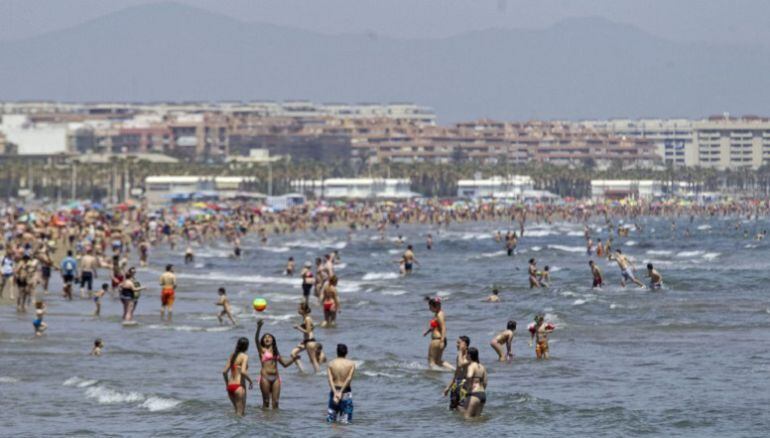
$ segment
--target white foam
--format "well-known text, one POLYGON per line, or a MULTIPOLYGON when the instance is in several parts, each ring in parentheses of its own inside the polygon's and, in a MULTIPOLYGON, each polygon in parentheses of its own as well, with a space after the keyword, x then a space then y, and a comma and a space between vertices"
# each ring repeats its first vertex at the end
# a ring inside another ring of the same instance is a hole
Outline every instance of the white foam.
POLYGON ((530 248, 531 251, 536 252, 541 250, 542 248, 539 246, 534 246, 530 248))
POLYGON ((291 249, 287 247, 260 247, 261 250, 269 252, 278 253, 283 253, 287 252, 291 249))
POLYGON ((482 253, 473 257, 470 258, 472 259, 476 259, 491 258, 496 257, 503 256, 507 254, 507 252, 503 250, 494 252, 486 253, 482 253))
POLYGON ((573 303, 574 306, 578 306, 586 303, 588 301, 584 299, 576 299, 573 303))
POLYGON ((399 274, 392 272, 368 272, 363 276, 362 280, 366 281, 379 280, 386 280, 395 279, 399 278, 399 274))
POLYGON ((343 249, 347 246, 347 242, 343 241, 338 242, 331 240, 323 240, 319 241, 301 241, 287 242, 285 246, 292 247, 299 247, 313 249, 321 249, 330 248, 339 250, 343 249))
POLYGON ((694 257, 701 256, 705 254, 705 251, 697 250, 693 251, 684 251, 677 253, 677 257, 694 257))
POLYGON ((697 227, 698 230, 707 230, 712 229, 712 226, 707 224, 705 224, 697 227))
POLYGON ((721 254, 717 252, 713 252, 711 253, 707 253, 702 256, 704 259, 709 260, 713 260, 721 255, 721 254))
POLYGON ((407 291, 401 290, 387 290, 382 292, 383 295, 394 296, 398 296, 403 295, 408 293, 407 291))
POLYGON ((396 378, 400 378, 404 377, 402 375, 392 374, 381 372, 368 371, 364 371, 361 373, 369 377, 377 377, 396 378))
POLYGON ((398 254, 402 251, 399 249, 391 249, 387 251, 389 252, 387 253, 392 254, 398 254))
POLYGON ((626 241, 624 245, 629 246, 633 246, 637 245, 637 242, 632 240, 631 240, 627 242, 626 241))
POLYGON ((650 250, 646 251, 646 254, 656 256, 660 256, 671 255, 673 251, 665 250, 650 250))
MULTIPOLYGON (((549 230, 527 230, 525 234, 528 237, 543 237, 558 234, 554 232, 549 230)), ((582 235, 582 233, 578 233, 578 235, 582 235)))
MULTIPOLYGON (((584 233, 579 231, 571 231, 566 233, 567 236, 584 236, 584 233)), ((602 230, 597 230, 600 231, 602 230)))
POLYGON ((152 396, 146 399, 140 406, 145 408, 152 412, 163 411, 171 409, 179 405, 181 401, 173 399, 170 399, 152 396))
POLYGON ((85 393, 87 398, 94 399, 101 404, 110 404, 121 403, 136 402, 144 400, 144 395, 137 392, 121 392, 102 386, 95 386, 87 389, 85 393))
POLYGON ((0 383, 5 384, 10 384, 19 382, 19 379, 13 377, 5 376, 0 376, 0 383))
MULTIPOLYGON (((576 246, 553 245, 552 245, 551 245, 546 246, 550 249, 561 250, 559 251, 569 252, 573 252, 577 253, 586 251, 585 248, 576 246)), ((534 251, 534 246, 533 249, 534 251)))
POLYGON ((97 380, 83 379, 79 377, 75 376, 66 380, 61 384, 64 386, 71 386, 81 388, 92 386, 97 383, 97 380))
POLYGON ((179 273, 177 277, 208 281, 227 282, 239 282, 246 283, 267 284, 298 285, 299 279, 288 277, 281 277, 254 275, 244 276, 237 276, 217 271, 206 274, 184 273, 179 273))

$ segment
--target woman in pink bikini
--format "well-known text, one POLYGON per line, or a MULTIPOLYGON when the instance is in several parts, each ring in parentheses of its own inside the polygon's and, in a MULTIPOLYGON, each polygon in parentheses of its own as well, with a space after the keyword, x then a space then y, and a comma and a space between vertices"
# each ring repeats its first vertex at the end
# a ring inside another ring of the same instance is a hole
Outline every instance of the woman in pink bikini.
POLYGON ((272 399, 272 408, 276 410, 279 406, 279 402, 281 387, 281 380, 278 371, 278 362, 285 368, 292 365, 298 358, 298 356, 293 357, 288 361, 281 357, 274 337, 271 333, 266 333, 260 338, 261 329, 264 321, 260 319, 257 323, 257 328, 255 336, 255 340, 260 358, 261 368, 259 384, 263 400, 263 408, 270 408, 272 399))
POLYGON ((226 386, 228 396, 235 410, 236 415, 243 416, 245 412, 246 398, 245 380, 249 382, 249 389, 253 388, 253 383, 248 373, 248 356, 247 352, 249 345, 249 339, 242 337, 238 339, 235 350, 228 360, 227 364, 222 373, 226 386))

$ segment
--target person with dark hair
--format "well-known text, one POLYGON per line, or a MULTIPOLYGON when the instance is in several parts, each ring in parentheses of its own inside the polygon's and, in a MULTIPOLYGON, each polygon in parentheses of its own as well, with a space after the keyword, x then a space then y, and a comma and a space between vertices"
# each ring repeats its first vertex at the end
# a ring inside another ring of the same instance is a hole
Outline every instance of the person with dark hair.
POLYGON ((419 261, 416 258, 414 252, 413 247, 410 243, 405 251, 402 256, 404 264, 404 273, 407 275, 411 274, 413 270, 413 266, 415 263, 419 265, 419 261))
POLYGON ((120 298, 123 304, 124 309, 123 316, 123 324, 135 323, 133 320, 133 314, 138 302, 139 294, 144 288, 135 279, 136 269, 132 267, 125 273, 125 278, 120 287, 120 298))
POLYGON ((535 259, 531 258, 529 261, 528 271, 530 288, 541 287, 538 277, 538 273, 535 259))
POLYGON ((425 297, 430 309, 434 314, 434 318, 430 321, 428 329, 424 332, 423 337, 431 333, 431 340, 429 345, 428 358, 429 367, 438 366, 454 371, 456 369, 450 364, 443 360, 442 356, 447 343, 446 336, 447 332, 446 327, 445 315, 441 307, 441 298, 437 296, 435 297, 425 297))
POLYGON ((650 279, 650 286, 649 286, 651 290, 657 290, 662 288, 662 284, 663 278, 661 274, 654 268, 652 263, 647 263, 647 275, 650 279))
POLYGON ((603 277, 601 271, 593 260, 590 260, 588 263, 593 277, 592 288, 601 288, 603 281, 603 277))
POLYGON ((460 336, 456 343, 457 349, 456 368, 452 379, 446 387, 444 391, 444 396, 450 395, 450 402, 449 406, 450 410, 456 410, 467 394, 464 389, 464 383, 467 365, 469 364, 467 352, 470 345, 470 339, 466 336, 460 336))
POLYGON ((227 297, 225 288, 221 287, 218 290, 219 299, 216 305, 223 308, 217 316, 219 323, 222 324, 224 320, 223 319, 225 316, 229 319, 233 326, 237 326, 238 325, 234 318, 232 314, 232 309, 228 297, 227 297))
POLYGON ((324 327, 336 327, 336 317, 340 307, 339 298, 337 290, 338 279, 336 275, 332 275, 329 279, 327 284, 324 286, 322 294, 322 301, 324 312, 324 321, 321 326, 324 327))
POLYGON ((530 326, 530 331, 531 337, 529 345, 531 348, 533 339, 536 343, 535 347, 536 359, 549 359, 549 347, 548 340, 549 334, 553 332, 554 328, 553 324, 549 323, 545 323, 545 317, 541 313, 535 316, 534 325, 530 326))
POLYGON ((328 382, 330 389, 328 404, 328 409, 327 422, 331 423, 336 422, 347 424, 352 423, 353 413, 353 405, 351 384, 356 368, 355 363, 347 358, 348 349, 345 344, 337 344, 337 357, 329 363, 327 372, 328 382))
POLYGON ((72 250, 68 250, 65 258, 60 262, 60 269, 64 286, 63 289, 63 295, 65 299, 72 300, 72 289, 78 269, 78 261, 74 258, 72 250))
POLYGON ((499 362, 509 361, 513 359, 512 348, 512 342, 514 338, 517 324, 515 320, 508 321, 506 329, 497 334, 490 343, 491 346, 498 355, 499 362), (506 346, 506 354, 503 353, 503 346, 506 346))
MULTIPOLYGON (((291 357, 298 357, 302 351, 306 351, 309 359, 316 374, 320 370, 319 357, 318 352, 322 345, 316 341, 314 337, 314 324, 310 315, 311 309, 309 305, 305 302, 301 302, 298 309, 298 313, 303 319, 301 324, 293 327, 303 334, 303 340, 291 352, 291 357)), ((300 371, 304 372, 300 362, 297 358, 296 363, 300 371)))
POLYGON ((469 362, 465 378, 465 383, 468 395, 458 409, 464 414, 465 418, 471 418, 480 416, 486 402, 486 389, 488 382, 488 376, 485 367, 479 363, 479 351, 474 347, 468 348, 468 356, 469 362))
POLYGON ((177 285, 176 277, 173 271, 173 264, 167 264, 165 270, 165 271, 160 277, 159 282, 161 289, 161 305, 160 316, 162 321, 167 314, 168 322, 172 320, 173 305, 175 300, 175 289, 177 285))
POLYGON ((265 333, 260 339, 260 333, 264 322, 261 318, 257 323, 257 329, 255 335, 255 339, 261 364, 260 376, 258 380, 263 400, 263 408, 267 409, 272 405, 272 409, 278 409, 282 382, 278 372, 278 366, 279 362, 285 368, 291 365, 296 361, 298 357, 294 357, 288 361, 281 357, 277 345, 275 337, 269 333, 265 333))
POLYGON ((236 344, 235 350, 229 358, 225 367, 222 373, 226 386, 228 396, 235 410, 236 415, 243 416, 245 412, 246 400, 246 388, 244 382, 248 381, 249 385, 249 389, 253 389, 253 382, 248 373, 248 356, 247 352, 249 345, 249 340, 245 337, 240 337, 236 344))
POLYGON ((623 254, 621 249, 616 249, 614 255, 610 254, 608 259, 616 261, 621 271, 622 276, 621 281, 621 286, 624 287, 626 286, 626 280, 634 283, 641 288, 645 288, 644 284, 635 277, 634 272, 635 268, 632 262, 623 254))

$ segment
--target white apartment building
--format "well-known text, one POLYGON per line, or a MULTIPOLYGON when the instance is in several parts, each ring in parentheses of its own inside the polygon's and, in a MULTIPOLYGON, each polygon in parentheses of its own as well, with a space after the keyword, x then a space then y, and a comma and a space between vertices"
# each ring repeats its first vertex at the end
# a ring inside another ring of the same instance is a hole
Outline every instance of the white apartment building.
POLYGON ((32 123, 26 115, 18 114, 5 114, 0 117, 0 130, 4 135, 7 143, 15 145, 18 155, 47 155, 62 154, 68 152, 68 125, 64 123, 32 123))
POLYGON ((670 195, 684 195, 689 189, 687 183, 683 182, 676 182, 648 180, 591 180, 591 186, 592 198, 596 200, 615 200, 624 199, 653 200, 657 198, 664 198, 670 195))
POLYGON ((694 126, 694 147, 697 152, 697 164, 703 167, 710 167, 718 169, 733 169, 747 167, 756 169, 765 164, 770 164, 770 119, 753 117, 747 118, 737 118, 721 117, 695 122, 694 126))
POLYGON ((497 176, 487 179, 479 179, 459 180, 457 196, 463 198, 492 198, 521 199, 524 193, 533 191, 534 185, 530 176, 513 175, 505 177, 497 176))

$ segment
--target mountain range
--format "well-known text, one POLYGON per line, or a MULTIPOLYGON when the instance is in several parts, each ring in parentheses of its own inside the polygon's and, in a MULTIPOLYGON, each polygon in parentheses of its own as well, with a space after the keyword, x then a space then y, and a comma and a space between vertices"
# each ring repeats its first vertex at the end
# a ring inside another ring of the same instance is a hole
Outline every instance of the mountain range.
POLYGON ((717 113, 770 114, 770 49, 761 45, 719 45, 711 43, 679 43, 655 37, 636 28, 593 17, 568 19, 543 30, 488 29, 439 39, 400 39, 368 34, 324 34, 263 23, 244 22, 223 15, 173 3, 158 3, 129 8, 65 29, 25 39, 0 42, 0 100, 128 101, 307 100, 322 102, 411 102, 434 107, 442 123, 486 117, 513 121, 532 118, 565 119, 625 117, 700 117, 717 113))

